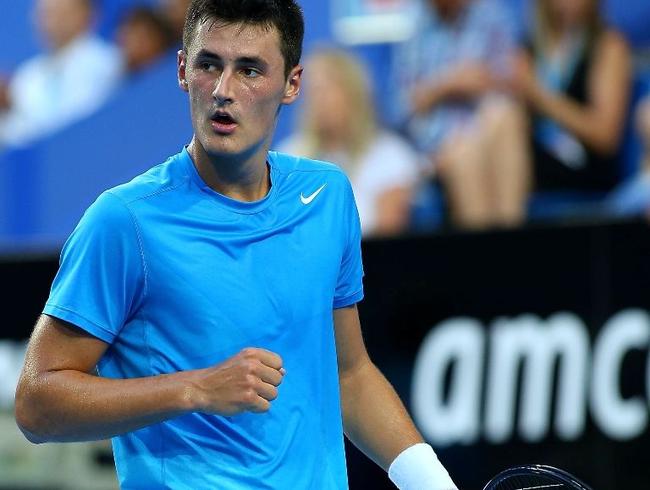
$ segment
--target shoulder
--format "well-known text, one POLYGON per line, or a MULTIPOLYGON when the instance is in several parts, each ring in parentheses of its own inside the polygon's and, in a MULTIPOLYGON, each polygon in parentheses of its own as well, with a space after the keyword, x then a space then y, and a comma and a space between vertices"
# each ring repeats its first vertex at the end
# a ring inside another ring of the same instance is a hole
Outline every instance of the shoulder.
POLYGON ((619 32, 613 29, 607 29, 598 36, 593 45, 592 52, 590 58, 590 64, 598 71, 595 73, 602 73, 601 69, 610 72, 626 73, 632 71, 632 58, 630 46, 624 36, 619 32))
POLYGON ((182 152, 170 157, 164 162, 157 165, 137 176, 130 181, 108 189, 105 193, 110 195, 122 202, 128 207, 134 203, 141 200, 168 192, 172 191, 186 184, 189 179, 188 175, 183 171, 182 152))
POLYGON ((87 208, 80 223, 87 225, 100 224, 102 228, 112 228, 117 224, 123 224, 131 220, 127 202, 109 189, 100 194, 94 202, 87 208))
POLYGON ((630 56, 630 47, 626 39, 622 33, 614 29, 608 28, 600 34, 595 44, 596 55, 602 55, 625 56, 630 56))
POLYGON ((128 182, 106 190, 88 207, 73 234, 83 237, 90 237, 94 240, 112 242, 122 236, 130 235, 135 230, 139 228, 143 209, 154 199, 169 197, 172 190, 179 185, 169 178, 168 161, 152 168, 128 182))

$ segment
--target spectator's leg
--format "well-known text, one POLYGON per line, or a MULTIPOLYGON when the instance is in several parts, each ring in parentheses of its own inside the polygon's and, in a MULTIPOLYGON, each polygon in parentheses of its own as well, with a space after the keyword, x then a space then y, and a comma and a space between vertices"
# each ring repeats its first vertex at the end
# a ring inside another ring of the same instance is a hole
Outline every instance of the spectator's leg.
POLYGON ((462 228, 481 229, 489 227, 493 224, 486 185, 486 175, 484 161, 484 145, 478 133, 474 130, 465 132, 458 132, 447 140, 435 157, 437 164, 438 174, 445 187, 452 221, 454 225, 462 228))
POLYGON ((532 167, 528 138, 528 120, 523 107, 515 101, 505 97, 491 97, 482 104, 479 115, 480 130, 483 135, 485 153, 488 161, 486 175, 488 188, 491 192, 490 197, 493 223, 498 226, 513 227, 522 224, 526 217, 526 206, 531 187, 532 167))

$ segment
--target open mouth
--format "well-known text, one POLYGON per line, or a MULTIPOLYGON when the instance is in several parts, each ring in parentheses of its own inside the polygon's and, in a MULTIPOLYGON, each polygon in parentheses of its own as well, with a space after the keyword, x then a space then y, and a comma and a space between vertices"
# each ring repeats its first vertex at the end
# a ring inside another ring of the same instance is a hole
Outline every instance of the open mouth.
POLYGON ((219 133, 226 134, 230 134, 234 131, 238 124, 234 118, 227 113, 215 113, 211 118, 211 124, 214 130, 219 133))
POLYGON ((216 122, 218 122, 224 124, 233 124, 236 122, 235 121, 229 114, 225 113, 218 113, 213 115, 211 119, 216 122))

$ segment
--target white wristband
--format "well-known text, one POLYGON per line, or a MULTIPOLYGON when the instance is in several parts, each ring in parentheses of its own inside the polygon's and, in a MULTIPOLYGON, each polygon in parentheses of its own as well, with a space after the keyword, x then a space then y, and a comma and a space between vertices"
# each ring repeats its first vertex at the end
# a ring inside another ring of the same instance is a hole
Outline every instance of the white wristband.
POLYGON ((432 447, 425 443, 419 443, 409 447, 400 453, 391 464, 388 471, 389 479, 401 490, 457 490, 456 486, 453 482, 448 473, 438 459, 432 447))

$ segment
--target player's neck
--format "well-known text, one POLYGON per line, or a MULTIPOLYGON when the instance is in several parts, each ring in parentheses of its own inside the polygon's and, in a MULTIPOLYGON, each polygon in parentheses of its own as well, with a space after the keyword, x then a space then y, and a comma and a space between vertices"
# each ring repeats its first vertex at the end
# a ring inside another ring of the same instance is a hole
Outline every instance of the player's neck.
POLYGON ((200 176, 209 187, 220 194, 239 201, 251 202, 263 199, 269 192, 271 186, 269 169, 266 159, 269 144, 264 144, 256 151, 249 155, 220 155, 216 156, 208 154, 194 138, 187 149, 200 176))

